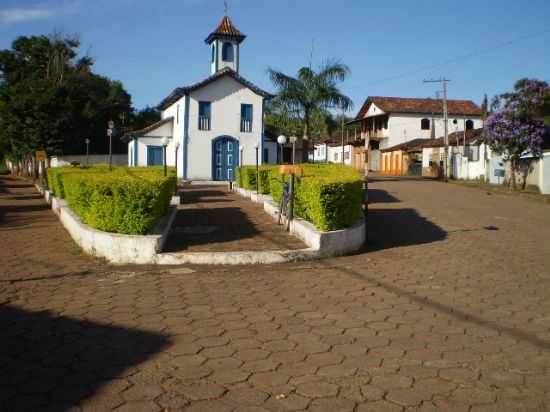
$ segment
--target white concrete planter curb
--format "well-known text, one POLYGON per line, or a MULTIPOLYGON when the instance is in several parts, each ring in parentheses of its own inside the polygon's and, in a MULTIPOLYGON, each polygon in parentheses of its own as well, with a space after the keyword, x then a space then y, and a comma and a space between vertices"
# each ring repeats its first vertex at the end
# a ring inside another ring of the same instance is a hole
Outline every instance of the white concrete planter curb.
POLYGON ((51 206, 53 211, 57 214, 61 222, 76 243, 87 253, 94 256, 101 257, 114 264, 147 264, 156 263, 158 254, 162 249, 169 233, 176 214, 176 207, 171 206, 167 215, 161 219, 152 235, 128 235, 105 232, 97 230, 82 222, 78 216, 70 209, 64 200, 54 197, 51 192, 37 185, 37 188, 51 206))
MULTIPOLYGON (((297 218, 291 223, 290 232, 305 242, 308 248, 295 250, 252 251, 232 252, 187 252, 161 253, 162 249, 171 229, 177 211, 178 197, 172 199, 170 211, 158 224, 153 235, 126 235, 104 232, 92 228, 84 223, 80 219, 68 206, 64 200, 55 198, 51 192, 37 185, 37 189, 43 195, 75 242, 88 254, 104 258, 114 264, 149 264, 170 265, 193 264, 227 265, 270 264, 317 259, 323 257, 338 256, 355 252, 361 248, 365 241, 365 223, 363 218, 352 227, 332 232, 320 232, 310 222, 297 218)), ((258 203, 263 203, 264 210, 275 219, 278 219, 279 209, 270 196, 262 195, 240 188, 234 188, 237 193, 258 203)))
MULTIPOLYGON (((300 218, 295 218, 291 223, 289 231, 309 246, 309 249, 303 249, 309 251, 309 257, 313 254, 317 257, 326 257, 339 256, 353 253, 361 249, 365 242, 366 238, 366 223, 363 216, 355 225, 344 229, 327 232, 321 232, 312 223, 300 218)), ((263 203, 264 210, 274 219, 278 219, 279 213, 279 206, 275 204, 271 196, 259 194, 239 187, 235 187, 235 192, 258 203, 263 203)))

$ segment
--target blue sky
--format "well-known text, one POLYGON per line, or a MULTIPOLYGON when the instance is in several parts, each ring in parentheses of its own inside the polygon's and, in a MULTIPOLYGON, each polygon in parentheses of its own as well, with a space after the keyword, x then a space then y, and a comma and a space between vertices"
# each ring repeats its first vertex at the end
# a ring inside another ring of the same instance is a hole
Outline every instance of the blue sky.
MULTIPOLYGON (((314 65, 329 57, 339 59, 350 67, 352 75, 341 87, 355 102, 354 114, 368 95, 419 97, 433 97, 438 87, 421 83, 423 79, 444 76, 450 78, 449 97, 471 99, 479 103, 486 92, 490 96, 511 89, 515 80, 526 76, 550 80, 550 2, 546 0, 513 1, 507 0, 432 0, 387 0, 378 2, 363 0, 229 0, 229 14, 236 26, 248 36, 241 48, 241 74, 264 89, 272 90, 266 71, 269 66, 291 74, 308 63, 313 42, 314 65)), ((203 41, 223 16, 223 0, 0 0, 0 48, 7 48, 18 35, 46 34, 56 30, 81 36, 83 54, 87 52, 96 60, 95 71, 123 82, 137 108, 157 104, 176 87, 198 81, 209 75, 210 51, 203 41)))

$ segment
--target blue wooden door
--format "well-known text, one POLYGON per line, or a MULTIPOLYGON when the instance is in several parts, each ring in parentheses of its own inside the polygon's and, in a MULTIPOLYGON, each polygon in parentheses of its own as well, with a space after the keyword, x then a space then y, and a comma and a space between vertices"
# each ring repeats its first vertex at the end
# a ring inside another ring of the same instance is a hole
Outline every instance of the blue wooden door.
POLYGON ((148 146, 147 149, 147 164, 148 166, 152 166, 163 165, 163 152, 162 147, 158 146, 148 146))
POLYGON ((215 140, 213 146, 213 179, 217 181, 235 181, 235 169, 238 164, 238 158, 239 152, 238 141, 230 138, 221 138, 215 140))

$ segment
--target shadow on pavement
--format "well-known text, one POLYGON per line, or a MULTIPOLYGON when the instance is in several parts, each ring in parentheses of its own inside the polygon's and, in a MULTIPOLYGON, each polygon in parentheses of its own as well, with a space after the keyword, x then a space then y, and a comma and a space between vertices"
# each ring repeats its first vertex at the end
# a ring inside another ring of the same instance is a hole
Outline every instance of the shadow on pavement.
POLYGON ((211 243, 220 243, 249 238, 257 235, 259 232, 256 228, 250 221, 240 208, 222 207, 208 209, 196 208, 178 209, 172 230, 163 251, 166 252, 173 252, 182 251, 192 246, 203 245, 211 243))
POLYGON ((381 189, 368 189, 368 198, 369 204, 376 203, 396 203, 401 202, 400 200, 385 190, 381 189))
POLYGON ((442 229, 417 213, 415 209, 406 208, 404 209, 369 209, 368 214, 367 223, 368 239, 366 247, 366 251, 374 251, 397 247, 430 243, 447 239, 447 232, 442 229))
POLYGON ((475 314, 466 312, 450 305, 438 302, 426 296, 419 294, 413 290, 409 291, 377 277, 370 276, 366 274, 350 268, 332 264, 326 261, 322 263, 325 268, 347 274, 355 278, 376 284, 389 292, 394 294, 399 297, 405 297, 422 306, 426 306, 430 308, 446 315, 451 316, 461 321, 469 322, 478 326, 496 331, 500 334, 504 334, 516 340, 527 342, 539 348, 547 351, 550 350, 550 341, 542 339, 535 335, 517 328, 507 326, 483 318, 475 314))
POLYGON ((2 337, 0 341, 0 363, 2 371, 0 375, 0 410, 15 412, 44 410, 63 411, 67 410, 93 395, 102 386, 128 369, 141 363, 167 347, 170 342, 167 337, 149 332, 99 324, 93 322, 54 315, 47 311, 39 312, 30 312, 11 305, 2 305, 0 309, 0 324, 2 328, 2 337))

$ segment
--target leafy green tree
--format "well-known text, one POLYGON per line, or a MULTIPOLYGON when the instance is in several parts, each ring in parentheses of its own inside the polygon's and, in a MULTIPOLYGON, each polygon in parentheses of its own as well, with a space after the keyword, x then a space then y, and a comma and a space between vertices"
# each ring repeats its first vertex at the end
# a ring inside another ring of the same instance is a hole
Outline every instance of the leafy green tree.
POLYGON ((327 61, 316 71, 309 67, 303 67, 298 71, 297 76, 293 77, 272 69, 267 70, 271 80, 277 89, 277 95, 275 99, 275 104, 279 104, 287 110, 291 118, 301 119, 302 123, 302 151, 303 161, 308 162, 309 142, 312 131, 312 122, 315 116, 326 113, 332 109, 340 109, 347 110, 353 107, 351 99, 343 94, 338 88, 338 83, 343 82, 349 75, 350 71, 346 65, 333 61, 327 61))
MULTIPOLYGON (((0 51, 0 146, 6 158, 21 164, 28 163, 36 150, 46 150, 49 155, 70 154, 79 154, 85 151, 85 138, 91 139, 91 153, 106 153, 108 149, 108 140, 106 134, 107 123, 110 119, 117 120, 123 114, 128 118, 131 111, 131 99, 121 83, 92 73, 93 61, 89 56, 79 57, 77 50, 80 44, 78 39, 55 34, 51 36, 18 37, 13 43, 11 49, 0 51)), ((126 152, 126 146, 114 138, 114 152, 126 152)))
POLYGON ((130 120, 129 128, 134 130, 138 130, 146 127, 152 124, 161 120, 161 115, 160 111, 156 108, 147 106, 146 108, 137 111, 133 111, 131 115, 130 120))

